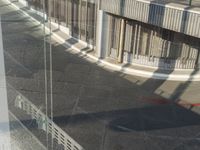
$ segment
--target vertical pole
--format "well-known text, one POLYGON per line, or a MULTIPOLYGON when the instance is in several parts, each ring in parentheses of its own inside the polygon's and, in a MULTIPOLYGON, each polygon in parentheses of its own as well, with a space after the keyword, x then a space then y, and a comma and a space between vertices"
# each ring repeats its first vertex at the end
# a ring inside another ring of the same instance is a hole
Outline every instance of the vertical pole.
POLYGON ((82 3, 82 0, 79 0, 79 17, 77 18, 79 18, 78 22, 79 26, 79 39, 81 39, 81 30, 82 16, 82 5, 81 7, 82 3))
POLYGON ((88 23, 87 25, 88 21, 87 23, 88 15, 88 0, 86 0, 86 11, 85 24, 85 39, 86 43, 88 39, 87 38, 87 27, 88 23))
POLYGON ((1 96, 0 105, 0 149, 12 150, 11 149, 10 140, 10 133, 9 116, 8 104, 7 93, 6 83, 5 72, 5 65, 4 58, 3 41, 1 25, 1 15, 0 17, 0 98, 1 96))
POLYGON ((103 30, 102 32, 103 24, 103 11, 98 9, 97 12, 97 21, 96 36, 96 56, 97 54, 98 58, 101 58, 102 56, 102 39, 103 33, 102 35, 103 30))
POLYGON ((138 23, 138 26, 137 31, 138 29, 137 34, 137 42, 136 55, 137 60, 139 56, 139 54, 140 42, 141 38, 140 40, 141 37, 140 33, 141 35, 141 24, 138 23))
POLYGON ((133 59, 135 59, 136 51, 136 49, 137 45, 136 47, 137 43, 137 30, 138 26, 137 23, 135 23, 133 24, 134 32, 133 45, 133 59))
POLYGON ((69 13, 69 23, 70 25, 69 26, 70 35, 73 36, 73 26, 75 25, 73 24, 73 18, 74 18, 74 1, 73 0, 69 0, 69 12, 68 13, 69 13), (70 12, 70 13, 69 12, 70 12))
POLYGON ((111 52, 111 49, 113 45, 113 40, 114 36, 113 38, 114 26, 113 28, 114 24, 114 20, 113 22, 114 17, 110 15, 107 16, 109 16, 108 19, 108 39, 109 37, 108 42, 108 47, 107 45, 108 49, 107 47, 108 50, 106 56, 110 56, 111 52))
POLYGON ((200 67, 200 47, 198 50, 196 61, 196 67, 194 68, 199 69, 200 67))
POLYGON ((150 60, 151 55, 152 51, 151 53, 152 49, 153 43, 152 45, 153 41, 153 30, 151 28, 150 35, 150 41, 149 39, 150 43, 148 55, 148 59, 150 60))
MULTIPOLYGON (((51 3, 52 5, 52 0, 46 1, 46 0, 43 0, 43 28, 44 48, 44 72, 45 72, 44 76, 44 80, 45 86, 44 84, 45 88, 44 86, 45 90, 44 88, 45 92, 45 107, 46 107, 45 111, 46 117, 45 116, 45 121, 47 121, 48 111, 48 103, 47 88, 47 68, 46 70, 47 66, 47 59, 46 55, 47 53, 47 49, 46 40, 47 42, 46 35, 46 31, 45 26, 46 20, 50 19, 49 20, 51 23, 51 16, 50 18, 52 11, 51 13, 52 9, 51 11, 52 8, 51 3), (48 12, 46 18, 45 17, 45 12, 48 12), (46 7, 46 3, 47 2, 47 9, 46 7)), ((46 123, 45 126, 46 124, 45 128, 47 133, 46 134, 46 145, 47 149, 49 149, 48 134, 48 127, 46 123)), ((34 114, 33 117, 31 118, 34 118, 34 114)))
POLYGON ((54 19, 55 21, 56 15, 56 10, 57 12, 56 5, 56 0, 53 0, 53 11, 52 9, 53 13, 53 16, 52 16, 54 19))
POLYGON ((126 23, 125 19, 122 19, 121 24, 120 34, 120 38, 119 41, 120 39, 119 48, 118 62, 121 63, 122 63, 123 59, 123 51, 124 47, 125 33, 126 23))
POLYGON ((189 4, 191 7, 192 4, 192 0, 189 0, 189 4))
POLYGON ((65 0, 65 19, 66 27, 70 27, 68 25, 68 0, 65 0))

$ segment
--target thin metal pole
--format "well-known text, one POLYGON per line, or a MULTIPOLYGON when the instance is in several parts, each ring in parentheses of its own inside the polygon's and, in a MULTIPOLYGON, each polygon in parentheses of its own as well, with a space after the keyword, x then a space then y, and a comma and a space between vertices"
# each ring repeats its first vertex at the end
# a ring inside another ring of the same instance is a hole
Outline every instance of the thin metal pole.
MULTIPOLYGON (((52 60, 53 62, 52 57, 52 42, 51 44, 52 40, 52 28, 51 19, 51 15, 50 13, 49 20, 49 27, 50 31, 49 42, 49 59, 50 65, 49 63, 50 67, 49 65, 50 71, 49 70, 50 74, 50 79, 49 77, 50 83, 50 108, 51 112, 50 117, 51 115, 50 119, 51 117, 51 124, 53 124, 53 83, 52 79, 53 81, 52 75, 53 77, 52 72, 53 74, 52 62, 53 64, 52 60)), ((53 136, 53 132, 52 130, 51 141, 51 150, 55 149, 54 148, 54 144, 53 141, 54 143, 53 136)), ((52 4, 55 6, 56 3, 52 4)))
POLYGON ((47 122, 48 118, 48 103, 47 99, 48 101, 47 94, 47 58, 46 53, 47 55, 46 43, 47 39, 46 41, 46 31, 45 27, 46 19, 46 15, 45 17, 46 11, 45 0, 43 0, 43 28, 44 44, 44 70, 45 76, 44 74, 45 88, 45 101, 46 111, 45 109, 46 117, 45 119, 46 123, 45 121, 46 128, 46 132, 47 130, 46 135, 46 140, 47 140, 46 145, 47 149, 49 149, 49 145, 48 136, 49 138, 48 133, 48 126, 47 122))

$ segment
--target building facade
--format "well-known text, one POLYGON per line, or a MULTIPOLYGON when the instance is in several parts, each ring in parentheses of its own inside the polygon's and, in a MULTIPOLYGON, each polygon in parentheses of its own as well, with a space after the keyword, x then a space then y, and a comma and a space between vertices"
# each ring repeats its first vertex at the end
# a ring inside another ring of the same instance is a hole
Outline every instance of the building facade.
MULTIPOLYGON (((105 59, 111 59, 119 63, 123 63, 134 64, 149 67, 157 68, 165 70, 186 69, 191 69, 198 70, 200 66, 200 8, 196 7, 192 7, 186 4, 180 4, 176 1, 170 4, 170 0, 160 2, 152 0, 50 0, 45 2, 45 8, 48 15, 55 22, 67 28, 71 36, 75 38, 83 41, 91 45, 93 45, 96 56, 105 59)), ((32 0, 28 2, 30 6, 39 11, 43 11, 44 7, 43 0, 32 0)))

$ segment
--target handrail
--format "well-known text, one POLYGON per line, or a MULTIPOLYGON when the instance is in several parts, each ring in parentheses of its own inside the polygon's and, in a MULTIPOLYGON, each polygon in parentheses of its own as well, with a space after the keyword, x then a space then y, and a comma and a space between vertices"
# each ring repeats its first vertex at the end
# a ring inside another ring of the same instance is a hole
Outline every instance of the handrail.
POLYGON ((38 128, 42 129, 48 133, 52 134, 52 138, 54 138, 57 140, 58 144, 62 144, 63 145, 65 150, 84 150, 84 148, 73 139, 64 131, 50 119, 39 109, 33 104, 25 97, 23 95, 19 94, 16 98, 15 101, 15 105, 16 107, 21 109, 27 113, 27 114, 31 115, 32 119, 35 119, 38 125, 38 128))

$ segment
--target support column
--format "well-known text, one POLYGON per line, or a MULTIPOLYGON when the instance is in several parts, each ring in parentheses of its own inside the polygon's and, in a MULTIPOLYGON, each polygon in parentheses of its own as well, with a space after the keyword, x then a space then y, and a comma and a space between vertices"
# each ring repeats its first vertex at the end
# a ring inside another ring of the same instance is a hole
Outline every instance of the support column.
POLYGON ((200 49, 198 49, 197 58, 196 63, 196 67, 194 68, 199 69, 200 69, 200 49))
POLYGON ((151 55, 153 47, 153 35, 154 33, 152 29, 150 32, 150 41, 149 39, 150 43, 148 55, 148 59, 150 60, 151 55))
POLYGON ((137 40, 136 44, 137 42, 136 53, 136 57, 138 60, 139 54, 140 42, 141 34, 140 36, 141 32, 141 24, 136 24, 138 25, 137 32, 137 40))
POLYGON ((88 0, 86 0, 86 16, 84 22, 85 20, 85 41, 88 42, 87 32, 88 26, 88 20, 87 22, 88 18, 88 0))
POLYGON ((123 62, 123 54, 124 46, 125 34, 126 22, 123 18, 121 22, 120 37, 119 50, 118 51, 119 53, 118 58, 118 62, 121 63, 123 62))
POLYGON ((104 14, 102 10, 98 10, 100 9, 98 7, 97 14, 97 22, 96 37, 96 54, 98 58, 102 58, 103 56, 102 42, 103 30, 103 16, 104 14))
POLYGON ((191 7, 192 4, 192 0, 189 0, 189 4, 191 7))
POLYGON ((10 135, 9 118, 8 102, 7 95, 7 91, 6 82, 5 75, 6 77, 5 70, 4 54, 3 45, 2 31, 1 26, 1 15, 0 17, 0 98, 1 96, 0 105, 0 149, 2 149, 11 150, 10 141, 10 135))
POLYGON ((81 39, 81 29, 82 17, 81 19, 82 13, 82 0, 79 0, 79 18, 78 16, 79 20, 78 24, 79 26, 79 39, 81 39))
POLYGON ((136 25, 134 22, 133 26, 134 24, 133 29, 134 27, 134 31, 133 44, 133 59, 135 59, 136 52, 137 44, 137 30, 138 26, 136 22, 136 25))

